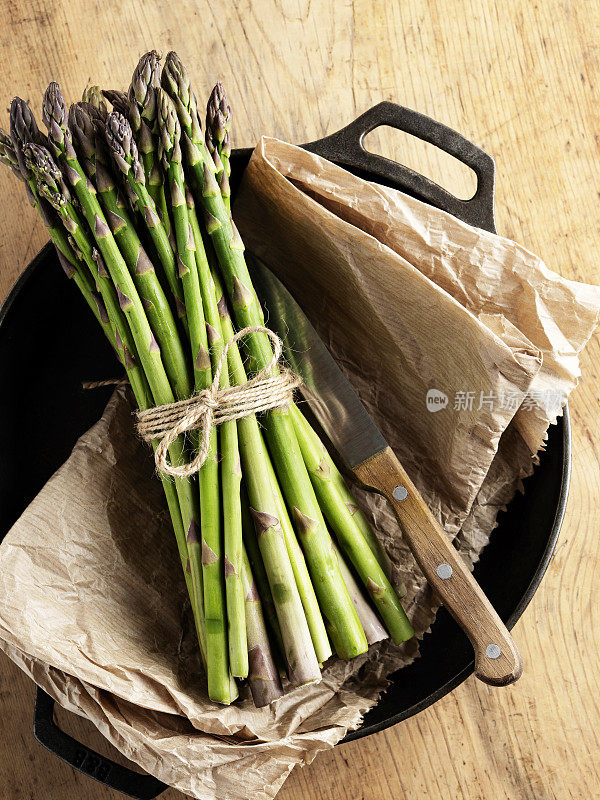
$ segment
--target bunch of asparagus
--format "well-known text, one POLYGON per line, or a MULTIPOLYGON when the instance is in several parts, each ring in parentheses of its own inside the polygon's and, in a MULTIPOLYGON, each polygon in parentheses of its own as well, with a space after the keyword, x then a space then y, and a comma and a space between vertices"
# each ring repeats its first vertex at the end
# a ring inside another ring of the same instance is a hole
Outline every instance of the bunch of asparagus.
MULTIPOLYGON (((162 68, 160 55, 153 50, 140 59, 127 92, 90 87, 68 111, 58 83, 51 83, 44 95, 42 117, 48 134, 41 134, 28 103, 15 97, 10 108, 10 135, 0 130, 0 158, 23 183, 33 206, 41 213, 66 275, 77 285, 123 365, 139 409, 170 404, 209 387, 224 346, 238 329, 265 324, 247 266, 243 244, 230 213, 231 110, 221 84, 215 86, 208 101, 204 135, 187 71, 175 53, 169 53, 162 68)), ((320 681, 322 666, 333 653, 346 660, 365 652, 368 646, 389 636, 398 644, 414 634, 390 580, 391 564, 330 455, 295 403, 221 424, 211 430, 209 456, 196 476, 174 478, 161 474, 192 609, 211 700, 227 704, 238 697, 237 680, 247 679, 256 706, 265 706, 282 695, 281 675, 294 686, 320 681)), ((245 335, 243 349, 231 345, 220 386, 241 385, 272 361, 271 342, 264 332, 245 335)), ((168 449, 171 466, 185 464, 198 444, 198 434, 177 438, 168 449)))

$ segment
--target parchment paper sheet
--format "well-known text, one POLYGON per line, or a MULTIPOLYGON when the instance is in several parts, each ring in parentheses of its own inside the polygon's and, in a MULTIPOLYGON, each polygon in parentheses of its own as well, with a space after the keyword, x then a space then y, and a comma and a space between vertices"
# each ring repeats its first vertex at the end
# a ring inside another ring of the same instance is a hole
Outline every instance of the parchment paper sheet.
MULTIPOLYGON (((565 280, 513 242, 471 228, 400 193, 366 183, 315 156, 272 139, 263 139, 253 155, 234 213, 247 244, 279 274, 301 302, 450 536, 457 536, 465 558, 473 564, 488 539, 498 510, 509 501, 523 475, 530 473, 536 452, 579 375, 578 355, 598 323, 600 290, 565 280), (426 408, 426 394, 433 389, 448 396, 448 406, 433 413, 426 408), (472 391, 473 408, 455 408, 455 398, 472 391)), ((175 545, 159 482, 153 477, 151 453, 133 435, 130 404, 122 389, 114 394, 102 419, 80 439, 71 455, 21 517, 0 546, 0 647, 64 706, 87 717, 128 757, 161 779, 200 799, 272 798, 296 763, 307 763, 354 728, 385 686, 386 675, 417 656, 416 640, 397 648, 386 643, 353 662, 332 661, 319 685, 295 690, 269 709, 255 710, 245 689, 241 701, 226 709, 208 702, 175 545)), ((407 611, 420 637, 434 620, 434 603, 383 499, 357 492, 396 564, 396 578, 407 583, 407 611)))

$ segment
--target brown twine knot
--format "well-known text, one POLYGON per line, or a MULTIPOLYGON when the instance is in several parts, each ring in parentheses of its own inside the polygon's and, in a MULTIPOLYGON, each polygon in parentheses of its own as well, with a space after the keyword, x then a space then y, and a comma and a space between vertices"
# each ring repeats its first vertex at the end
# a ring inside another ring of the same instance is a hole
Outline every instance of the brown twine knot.
POLYGON ((271 330, 263 326, 249 326, 236 333, 225 345, 218 361, 211 386, 187 399, 137 412, 137 430, 145 441, 161 440, 155 451, 155 460, 158 471, 180 478, 189 477, 199 471, 206 460, 210 446, 210 434, 213 426, 286 405, 291 402, 294 389, 301 385, 301 379, 289 369, 282 367, 277 375, 269 376, 280 360, 283 347, 280 338, 271 330), (238 386, 219 388, 221 375, 230 348, 241 338, 250 333, 264 333, 270 338, 273 345, 273 356, 269 364, 253 378, 238 386), (167 451, 179 435, 195 430, 201 431, 198 453, 190 462, 176 466, 169 463, 167 451))

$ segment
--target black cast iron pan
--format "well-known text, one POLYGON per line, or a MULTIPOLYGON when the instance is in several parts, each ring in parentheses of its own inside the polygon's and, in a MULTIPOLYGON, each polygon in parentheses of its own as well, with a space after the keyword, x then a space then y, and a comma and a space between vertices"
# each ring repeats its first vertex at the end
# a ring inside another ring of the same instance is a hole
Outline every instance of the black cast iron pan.
MULTIPOLYGON (((52 249, 48 244, 25 270, 0 311, 0 439, 3 443, 3 458, 0 464, 0 539, 57 468, 65 461, 78 437, 100 417, 111 390, 81 391, 81 381, 114 377, 117 365, 109 346, 73 284, 65 280, 52 249), (53 311, 58 306, 69 311, 58 316, 53 311)), ((386 101, 374 107, 342 130, 305 147, 365 178, 398 188, 475 226, 494 232, 494 162, 490 156, 454 131, 418 113, 386 101), (366 134, 382 125, 392 126, 441 148, 471 168, 477 175, 477 191, 470 200, 460 200, 426 178, 397 163, 366 151, 362 143, 366 134)), ((475 577, 510 629, 520 617, 542 579, 555 546, 566 505, 570 466, 570 422, 568 410, 549 433, 548 445, 534 474, 525 483, 525 493, 512 500, 475 569, 475 577)), ((430 633, 423 639, 420 658, 396 676, 376 707, 367 713, 361 727, 343 739, 349 741, 383 730, 426 708, 457 686, 473 672, 472 649, 465 635, 442 608, 430 633)), ((167 787, 153 777, 134 772, 101 756, 62 732, 53 720, 53 699, 37 688, 33 733, 44 746, 85 774, 140 800, 154 797, 167 787)), ((233 176, 240 176, 248 161, 251 150, 237 150, 232 157, 233 176)))

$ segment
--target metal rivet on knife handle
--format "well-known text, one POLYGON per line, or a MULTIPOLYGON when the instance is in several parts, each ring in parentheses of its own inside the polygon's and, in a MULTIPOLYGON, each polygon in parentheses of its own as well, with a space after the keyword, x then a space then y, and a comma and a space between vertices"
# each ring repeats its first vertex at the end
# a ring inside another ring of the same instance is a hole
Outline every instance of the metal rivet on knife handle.
POLYGON ((491 643, 486 648, 486 655, 491 659, 495 659, 499 658, 502 653, 501 648, 497 644, 491 643))

